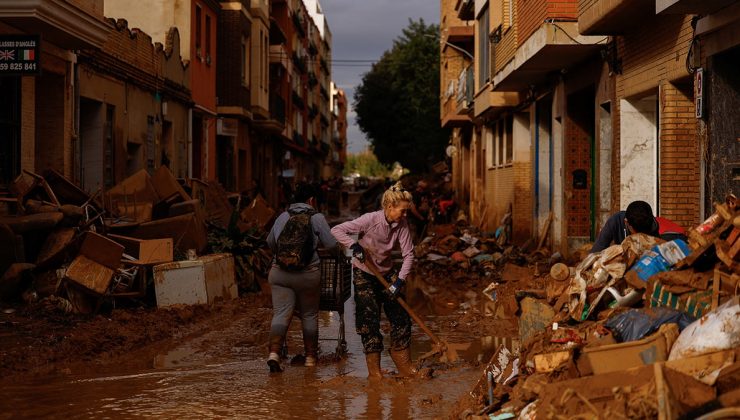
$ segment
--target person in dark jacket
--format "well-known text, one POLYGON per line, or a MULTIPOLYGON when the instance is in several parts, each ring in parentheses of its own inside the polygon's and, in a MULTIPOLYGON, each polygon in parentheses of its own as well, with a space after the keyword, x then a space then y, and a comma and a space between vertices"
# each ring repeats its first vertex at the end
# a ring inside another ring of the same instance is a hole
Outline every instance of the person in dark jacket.
POLYGON ((300 271, 290 271, 283 268, 274 260, 268 276, 268 280, 272 293, 273 314, 270 331, 268 365, 271 372, 282 372, 279 353, 296 305, 300 308, 305 356, 305 366, 310 367, 315 366, 318 353, 318 316, 320 297, 320 259, 316 251, 319 242, 328 249, 338 250, 338 245, 323 214, 315 212, 316 192, 310 184, 305 183, 297 185, 294 197, 294 203, 277 218, 267 238, 267 243, 275 256, 278 250, 278 240, 292 213, 311 213, 310 220, 314 234, 312 247, 314 251, 310 263, 300 271))
POLYGON ((677 238, 686 239, 685 230, 677 224, 665 218, 653 216, 652 208, 649 203, 642 201, 634 201, 628 205, 626 211, 621 211, 611 216, 604 225, 591 249, 591 253, 599 252, 609 247, 612 243, 619 244, 629 235, 636 233, 643 233, 666 240, 672 240, 677 238))

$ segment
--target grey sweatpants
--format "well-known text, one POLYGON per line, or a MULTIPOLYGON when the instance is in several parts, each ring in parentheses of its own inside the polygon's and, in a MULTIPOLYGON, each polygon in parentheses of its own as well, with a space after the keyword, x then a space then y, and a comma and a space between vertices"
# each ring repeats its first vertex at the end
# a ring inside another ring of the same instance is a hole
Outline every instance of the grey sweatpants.
POLYGON ((297 305, 301 313, 304 346, 311 346, 311 350, 316 351, 318 343, 318 315, 320 296, 320 271, 318 265, 310 266, 307 270, 299 272, 291 272, 283 270, 279 266, 273 265, 268 275, 268 279, 272 292, 273 315, 271 323, 271 330, 270 335, 282 337, 286 335, 293 312, 297 305))

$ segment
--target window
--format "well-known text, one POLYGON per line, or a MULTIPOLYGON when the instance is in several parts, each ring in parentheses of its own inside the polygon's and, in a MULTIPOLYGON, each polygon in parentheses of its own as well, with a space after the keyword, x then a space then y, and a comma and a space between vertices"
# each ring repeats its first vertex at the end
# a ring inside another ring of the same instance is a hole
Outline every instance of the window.
POLYGON ((202 32, 202 22, 201 24, 202 16, 202 10, 200 6, 196 5, 195 14, 195 41, 196 55, 198 58, 202 58, 201 42, 202 32))
POLYGON ((478 89, 480 89, 490 80, 490 64, 489 33, 489 9, 486 7, 479 17, 478 22, 477 46, 478 68, 478 89))
POLYGON ((495 155, 494 132, 495 126, 485 127, 485 140, 484 144, 486 152, 486 168, 493 168, 495 160, 495 155))
POLYGON ((241 80, 243 86, 249 87, 250 81, 250 65, 249 42, 249 37, 243 35, 241 39, 241 80))
POLYGON ((208 14, 205 17, 205 59, 207 64, 211 65, 211 18, 208 14))

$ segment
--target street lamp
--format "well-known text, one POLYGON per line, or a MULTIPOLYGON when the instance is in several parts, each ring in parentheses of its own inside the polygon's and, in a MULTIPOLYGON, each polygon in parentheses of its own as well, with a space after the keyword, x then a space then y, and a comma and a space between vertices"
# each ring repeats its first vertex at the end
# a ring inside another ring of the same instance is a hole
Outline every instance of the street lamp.
POLYGON ((429 34, 423 34, 424 37, 433 38, 440 41, 440 43, 444 43, 445 45, 450 47, 462 53, 472 60, 474 60, 474 56, 465 50, 457 46, 446 41, 443 41, 437 36, 429 34))

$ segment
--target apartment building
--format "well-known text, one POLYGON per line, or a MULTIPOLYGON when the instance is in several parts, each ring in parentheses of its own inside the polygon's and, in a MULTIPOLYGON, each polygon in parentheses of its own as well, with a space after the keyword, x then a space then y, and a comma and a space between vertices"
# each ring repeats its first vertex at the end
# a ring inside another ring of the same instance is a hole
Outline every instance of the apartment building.
POLYGON ((331 148, 330 88, 331 33, 319 3, 315 1, 287 0, 274 0, 272 4, 271 16, 274 24, 271 28, 270 63, 270 91, 276 105, 272 110, 275 119, 284 121, 282 129, 275 139, 283 146, 285 151, 282 156, 280 176, 290 181, 318 180, 325 171, 326 157, 330 155, 331 148))
POLYGON ((687 120, 694 118, 697 122, 697 140, 699 145, 698 164, 701 202, 700 215, 705 216, 712 211, 712 203, 722 201, 726 194, 740 192, 740 115, 737 111, 740 107, 740 14, 740 2, 733 0, 695 2, 680 0, 656 0, 656 15, 661 16, 677 16, 684 19, 687 15, 691 17, 692 37, 686 58, 686 66, 693 80, 693 102, 689 109, 681 110, 685 114, 692 114, 687 120))
POLYGON ((270 116, 268 62, 270 27, 269 4, 267 0, 253 1, 220 1, 218 44, 221 64, 217 74, 218 113, 217 128, 217 179, 228 190, 242 191, 250 187, 253 179, 267 195, 275 195, 277 184, 274 177, 263 176, 275 172, 275 160, 279 152, 269 139, 276 130, 276 123, 270 116))
POLYGON ((217 164, 219 147, 222 152, 225 148, 216 143, 218 125, 216 79, 218 65, 217 58, 217 40, 220 5, 216 0, 192 0, 184 2, 180 0, 133 0, 129 1, 105 1, 104 6, 104 16, 125 19, 130 27, 140 29, 150 35, 155 42, 165 43, 167 35, 172 27, 177 27, 184 46, 181 50, 183 60, 187 61, 190 68, 190 86, 193 103, 190 117, 191 121, 188 149, 188 169, 187 176, 205 179, 218 179, 217 172, 221 167, 217 164))
POLYGON ((330 160, 329 164, 325 165, 325 170, 322 176, 327 179, 341 177, 347 161, 347 118, 348 104, 346 95, 343 89, 339 88, 331 81, 331 105, 330 109, 331 113, 331 143, 330 160))
POLYGON ((3 93, 3 105, 0 109, 0 166, 0 188, 6 188, 24 169, 40 173, 47 169, 54 169, 73 179, 79 177, 79 165, 76 161, 76 142, 80 127, 75 117, 78 106, 79 93, 77 89, 80 74, 77 63, 79 50, 101 48, 106 41, 112 26, 103 16, 102 0, 81 0, 69 1, 41 0, 33 2, 0 2, 0 89, 3 93))
POLYGON ((110 27, 105 43, 98 49, 81 50, 78 55, 77 90, 79 97, 79 127, 75 149, 76 179, 82 188, 92 193, 100 189, 106 190, 143 168, 152 173, 161 165, 167 165, 176 176, 185 177, 188 169, 188 137, 190 129, 188 119, 191 107, 190 68, 181 61, 179 31, 171 27, 164 44, 153 43, 151 37, 140 30, 130 28, 124 19, 109 19, 110 27))

